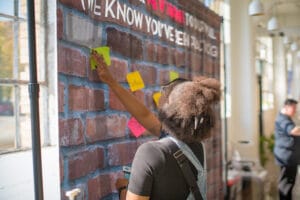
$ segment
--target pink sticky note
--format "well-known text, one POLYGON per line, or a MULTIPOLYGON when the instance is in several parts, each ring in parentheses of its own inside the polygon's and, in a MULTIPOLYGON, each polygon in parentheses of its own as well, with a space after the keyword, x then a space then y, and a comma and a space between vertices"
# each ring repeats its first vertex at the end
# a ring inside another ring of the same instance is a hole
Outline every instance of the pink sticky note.
POLYGON ((128 122, 128 124, 127 124, 129 128, 135 137, 138 137, 142 135, 142 133, 143 133, 147 130, 140 124, 139 124, 137 120, 133 117, 131 117, 131 118, 128 122))

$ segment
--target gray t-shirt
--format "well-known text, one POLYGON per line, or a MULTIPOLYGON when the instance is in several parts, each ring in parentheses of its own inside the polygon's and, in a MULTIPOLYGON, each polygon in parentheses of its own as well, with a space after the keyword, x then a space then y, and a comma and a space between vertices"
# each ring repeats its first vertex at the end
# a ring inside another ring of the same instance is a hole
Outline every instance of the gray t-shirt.
POLYGON ((291 118, 281 113, 277 116, 275 123, 275 145, 274 152, 277 164, 281 166, 296 165, 300 163, 300 137, 295 137, 290 134, 291 130, 295 127, 295 125, 291 118))
MULTIPOLYGON (((186 199, 190 191, 188 186, 183 176, 182 172, 175 159, 169 152, 168 147, 162 143, 158 141, 153 141, 142 144, 139 148, 136 153, 133 161, 129 183, 128 190, 135 194, 142 196, 150 196, 150 199, 159 200, 181 200, 186 199)), ((195 143, 191 144, 188 144, 203 166, 203 148, 201 143, 195 143)), ((190 162, 190 165, 196 177, 197 171, 190 162)))

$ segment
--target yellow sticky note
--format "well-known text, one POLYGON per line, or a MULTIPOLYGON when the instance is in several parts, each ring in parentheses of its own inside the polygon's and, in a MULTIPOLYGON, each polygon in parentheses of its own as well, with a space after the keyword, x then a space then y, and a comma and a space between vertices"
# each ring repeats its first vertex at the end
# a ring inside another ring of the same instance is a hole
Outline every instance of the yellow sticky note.
POLYGON ((153 94, 153 98, 157 106, 159 105, 159 100, 161 96, 161 93, 159 92, 157 92, 153 94))
POLYGON ((130 87, 131 91, 136 91, 141 89, 144 88, 144 83, 139 72, 137 71, 129 73, 128 73, 126 78, 127 78, 128 83, 130 87))
MULTIPOLYGON (((93 48, 93 50, 95 50, 98 54, 102 55, 104 60, 108 67, 109 66, 111 65, 110 52, 110 48, 106 46, 102 46, 102 47, 93 48)), ((90 60, 91 68, 92 70, 96 69, 96 62, 92 59, 90 60)))
POLYGON ((178 73, 174 71, 170 71, 169 77, 170 75, 170 81, 172 81, 177 78, 179 78, 179 74, 178 73))

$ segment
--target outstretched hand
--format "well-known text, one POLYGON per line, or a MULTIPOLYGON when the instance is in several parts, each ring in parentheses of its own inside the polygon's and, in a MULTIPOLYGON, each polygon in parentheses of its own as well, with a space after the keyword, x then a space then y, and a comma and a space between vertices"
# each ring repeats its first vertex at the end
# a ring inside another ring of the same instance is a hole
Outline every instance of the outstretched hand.
POLYGON ((101 80, 107 84, 111 84, 115 81, 110 72, 107 65, 104 60, 101 54, 100 56, 95 50, 92 50, 91 54, 91 58, 96 62, 96 68, 98 76, 101 80))

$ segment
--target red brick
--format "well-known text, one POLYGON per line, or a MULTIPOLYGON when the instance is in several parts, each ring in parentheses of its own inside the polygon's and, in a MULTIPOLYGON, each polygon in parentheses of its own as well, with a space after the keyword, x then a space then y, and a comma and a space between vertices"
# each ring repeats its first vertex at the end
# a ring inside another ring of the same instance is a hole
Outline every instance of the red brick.
POLYGON ((182 67, 186 66, 185 52, 183 51, 176 50, 174 53, 175 55, 175 65, 178 67, 182 67))
POLYGON ((211 157, 210 153, 208 153, 207 149, 206 152, 207 156, 206 154, 207 158, 206 156, 206 163, 208 171, 209 170, 213 168, 214 160, 212 156, 211 157))
POLYGON ((59 157, 60 174, 60 183, 62 183, 64 178, 64 162, 61 154, 59 157))
MULTIPOLYGON (((116 80, 119 82, 126 82, 126 77, 128 70, 128 63, 126 60, 118 59, 120 58, 115 58, 111 56, 111 65, 109 66, 109 70, 114 78, 116 80)), ((101 81, 98 76, 96 70, 91 70, 90 67, 88 68, 89 80, 97 82, 101 81)))
POLYGON ((94 200, 103 199, 103 198, 116 190, 115 187, 115 183, 118 177, 119 178, 120 178, 120 174, 118 173, 111 173, 107 174, 102 174, 98 176, 88 180, 88 184, 87 182, 88 188, 88 194, 89 200, 94 200))
POLYGON ((107 45, 111 47, 112 52, 116 52, 121 54, 121 55, 134 59, 138 59, 136 60, 142 59, 143 51, 142 44, 143 44, 141 40, 132 34, 120 31, 115 28, 107 28, 107 45))
POLYGON ((109 105, 110 109, 122 111, 126 111, 126 109, 115 94, 112 90, 109 90, 109 105))
POLYGON ((112 58, 112 63, 109 69, 115 79, 119 82, 126 82, 126 76, 128 72, 128 61, 116 58, 112 58))
POLYGON ((157 62, 157 56, 156 49, 156 45, 151 42, 147 42, 146 45, 146 52, 147 54, 145 59, 148 61, 153 62, 157 62))
POLYGON ((57 9, 57 37, 58 39, 62 39, 63 37, 63 13, 61 9, 57 9))
POLYGON ((88 142, 94 142, 102 140, 110 139, 115 138, 124 137, 127 124, 127 120, 126 116, 118 115, 111 115, 109 116, 98 116, 94 118, 87 118, 86 126, 86 130, 87 138, 88 142))
POLYGON ((88 110, 91 111, 95 111, 104 110, 104 94, 103 90, 88 90, 88 110))
POLYGON ((170 82, 170 71, 168 70, 160 70, 159 75, 159 84, 161 85, 168 84, 166 83, 170 82))
POLYGON ((202 63, 201 63, 203 56, 202 58, 200 54, 192 53, 189 55, 191 56, 190 61, 191 61, 190 65, 192 72, 196 73, 200 73, 201 71, 202 63))
POLYGON ((130 164, 132 161, 138 146, 136 142, 128 142, 124 143, 120 143, 112 144, 108 146, 108 160, 109 166, 113 166, 124 165, 130 164))
POLYGON ((155 85, 156 83, 157 76, 157 72, 156 68, 152 66, 144 65, 133 64, 132 67, 133 71, 139 71, 143 80, 145 85, 155 85))
POLYGON ((81 120, 77 118, 73 118, 75 119, 60 119, 59 122, 59 136, 60 146, 67 146, 83 144, 84 140, 83 139, 83 126, 81 120))
POLYGON ((69 88, 69 97, 68 95, 69 101, 69 110, 74 111, 86 111, 88 107, 87 103, 88 95, 88 89, 84 87, 72 85, 70 85, 69 88))
POLYGON ((70 180, 73 180, 77 178, 82 177, 88 174, 93 172, 98 169, 102 169, 104 166, 104 152, 103 148, 98 147, 100 148, 91 149, 82 151, 70 156, 68 163, 69 172, 68 176, 70 180))
POLYGON ((207 185, 212 185, 214 182, 214 178, 212 170, 208 170, 210 171, 206 171, 208 172, 207 175, 207 185))
MULTIPOLYGON (((84 11, 82 6, 81 1, 67 0, 59 0, 61 3, 72 8, 76 8, 75 9, 80 11, 84 11)), ((86 1, 87 3, 87 0, 86 1)))
POLYGON ((60 82, 58 84, 58 108, 59 112, 63 112, 64 110, 64 104, 65 106, 64 97, 64 83, 60 82))
POLYGON ((87 60, 87 56, 85 55, 80 51, 79 50, 63 46, 59 44, 58 47, 58 71, 66 74, 75 76, 84 77, 86 76, 86 68, 88 63, 87 60))
POLYGON ((157 45, 158 62, 159 63, 165 65, 169 64, 169 52, 168 47, 159 45, 157 45))
POLYGON ((212 60, 209 56, 205 56, 205 60, 203 70, 204 73, 210 76, 214 75, 213 74, 214 69, 213 66, 212 60))

